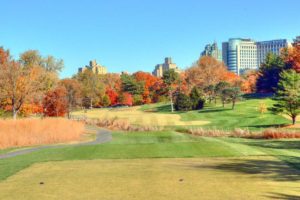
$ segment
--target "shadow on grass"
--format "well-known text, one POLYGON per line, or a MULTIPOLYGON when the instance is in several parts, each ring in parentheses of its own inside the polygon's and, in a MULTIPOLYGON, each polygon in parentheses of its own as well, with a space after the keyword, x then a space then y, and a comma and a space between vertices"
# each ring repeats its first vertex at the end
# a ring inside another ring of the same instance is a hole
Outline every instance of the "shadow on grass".
MULTIPOLYGON (((279 160, 270 160, 258 159, 252 160, 238 159, 229 160, 231 161, 231 162, 210 166, 199 166, 199 168, 203 168, 204 167, 212 169, 230 172, 234 172, 244 174, 256 175, 261 176, 264 178, 270 179, 276 181, 300 181, 300 171, 290 167, 283 162, 279 160)), ((292 158, 292 159, 299 160, 299 157, 294 157, 296 158, 292 158)))
POLYGON ((278 149, 292 149, 299 150, 299 154, 300 152, 300 140, 261 140, 263 141, 253 142, 247 142, 247 145, 252 146, 267 148, 278 149))
POLYGON ((226 108, 206 108, 204 109, 199 111, 199 113, 212 113, 219 112, 232 111, 232 109, 226 108))
POLYGON ((265 128, 263 129, 270 128, 283 128, 289 125, 285 123, 284 124, 282 123, 280 124, 273 124, 259 125, 251 125, 246 127, 253 128, 265 128))
POLYGON ((271 193, 270 195, 266 195, 266 197, 273 199, 288 200, 300 200, 300 195, 292 195, 277 193, 271 193))

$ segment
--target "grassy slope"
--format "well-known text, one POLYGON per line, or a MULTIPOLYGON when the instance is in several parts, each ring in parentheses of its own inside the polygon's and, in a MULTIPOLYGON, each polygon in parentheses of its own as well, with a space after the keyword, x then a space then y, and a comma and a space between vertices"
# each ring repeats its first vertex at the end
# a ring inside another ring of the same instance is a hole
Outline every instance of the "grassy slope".
MULTIPOLYGON (((236 128, 240 128, 244 129, 247 128, 251 130, 259 130, 276 126, 283 125, 287 125, 291 123, 290 120, 278 115, 273 114, 269 111, 263 115, 258 112, 258 107, 261 102, 263 102, 268 106, 266 107, 271 107, 274 102, 270 99, 251 99, 243 101, 237 103, 235 110, 231 110, 231 105, 226 105, 225 109, 220 105, 214 105, 208 106, 204 109, 200 111, 180 112, 181 119, 185 121, 198 120, 206 121, 210 121, 211 123, 201 126, 207 128, 213 128, 225 130, 231 130, 236 128)), ((151 110, 156 111, 162 113, 170 113, 170 106, 165 104, 154 104, 152 105, 146 105, 141 108, 143 110, 151 110)))
POLYGON ((110 143, 101 145, 74 147, 67 147, 55 149, 46 149, 26 155, 0 160, 0 181, 35 163, 51 161, 76 160, 109 159, 123 159, 146 158, 177 158, 200 157, 224 157, 247 156, 259 156, 274 155, 281 159, 286 161, 300 169, 299 159, 300 157, 300 141, 296 140, 292 141, 264 141, 229 138, 197 138, 184 134, 173 132, 156 132, 152 133, 131 133, 127 134, 117 133, 114 134, 114 140, 110 143))

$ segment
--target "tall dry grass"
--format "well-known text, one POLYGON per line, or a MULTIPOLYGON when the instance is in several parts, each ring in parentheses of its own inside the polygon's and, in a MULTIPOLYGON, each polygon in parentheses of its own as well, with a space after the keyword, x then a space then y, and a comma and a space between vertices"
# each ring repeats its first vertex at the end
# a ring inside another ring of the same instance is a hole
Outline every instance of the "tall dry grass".
POLYGON ((9 120, 0 120, 0 149, 15 147, 20 147, 47 144, 61 143, 66 142, 75 141, 79 140, 84 132, 84 123, 80 122, 72 121, 65 119, 59 118, 48 118, 44 119, 31 119, 9 120))
POLYGON ((143 125, 132 125, 128 120, 122 119, 115 118, 111 119, 88 119, 84 120, 85 122, 86 123, 90 125, 95 125, 99 127, 106 128, 112 130, 125 131, 140 132, 155 131, 159 131, 163 130, 163 128, 158 126, 153 126, 147 125, 141 126, 143 125))

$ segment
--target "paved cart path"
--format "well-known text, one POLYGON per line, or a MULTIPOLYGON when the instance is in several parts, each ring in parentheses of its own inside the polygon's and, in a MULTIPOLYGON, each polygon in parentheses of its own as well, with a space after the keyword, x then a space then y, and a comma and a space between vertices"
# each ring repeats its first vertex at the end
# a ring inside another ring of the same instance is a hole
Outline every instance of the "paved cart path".
POLYGON ((18 150, 2 154, 1 156, 0 154, 0 159, 2 159, 14 157, 20 155, 22 155, 37 151, 44 149, 57 148, 61 148, 71 146, 81 146, 94 145, 99 144, 106 143, 112 140, 112 135, 110 131, 108 130, 102 129, 95 127, 89 127, 88 130, 91 130, 96 131, 96 138, 95 140, 86 142, 73 144, 53 145, 49 145, 34 147, 31 148, 18 150))

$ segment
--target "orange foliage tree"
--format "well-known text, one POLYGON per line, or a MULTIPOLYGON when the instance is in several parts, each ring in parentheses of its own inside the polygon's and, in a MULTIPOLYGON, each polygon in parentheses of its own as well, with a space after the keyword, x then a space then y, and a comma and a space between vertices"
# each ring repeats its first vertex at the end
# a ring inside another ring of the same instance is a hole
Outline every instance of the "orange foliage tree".
POLYGON ((245 74, 244 74, 242 78, 241 89, 243 93, 255 93, 256 91, 256 86, 257 80, 259 76, 259 73, 256 71, 249 71, 245 74))
POLYGON ((293 69, 297 72, 300 73, 300 45, 298 45, 295 43, 292 47, 284 49, 282 53, 283 59, 286 64, 288 68, 292 68, 293 69))
POLYGON ((60 86, 48 92, 47 92, 44 98, 43 103, 44 114, 45 116, 54 117, 63 117, 68 112, 68 108, 67 91, 65 87, 61 86, 60 86))
POLYGON ((7 53, 2 53, 6 51, 1 50, 0 77, 0 96, 1 102, 5 101, 7 106, 11 108, 13 114, 13 118, 16 119, 18 114, 22 108, 25 103, 35 98, 41 91, 42 74, 43 70, 41 67, 23 67, 20 63, 13 60, 10 57, 7 53))
POLYGON ((208 56, 204 56, 199 59, 197 63, 196 63, 190 68, 186 70, 186 80, 189 87, 190 89, 194 86, 196 86, 204 88, 210 86, 210 85, 214 85, 223 80, 227 72, 227 70, 224 64, 224 63, 218 61, 214 58, 208 56))
POLYGON ((143 103, 151 103, 151 99, 150 94, 151 94, 151 90, 155 84, 159 81, 159 78, 158 78, 154 76, 149 73, 144 72, 140 71, 133 74, 133 75, 138 82, 144 82, 144 90, 142 95, 143 97, 143 103))

